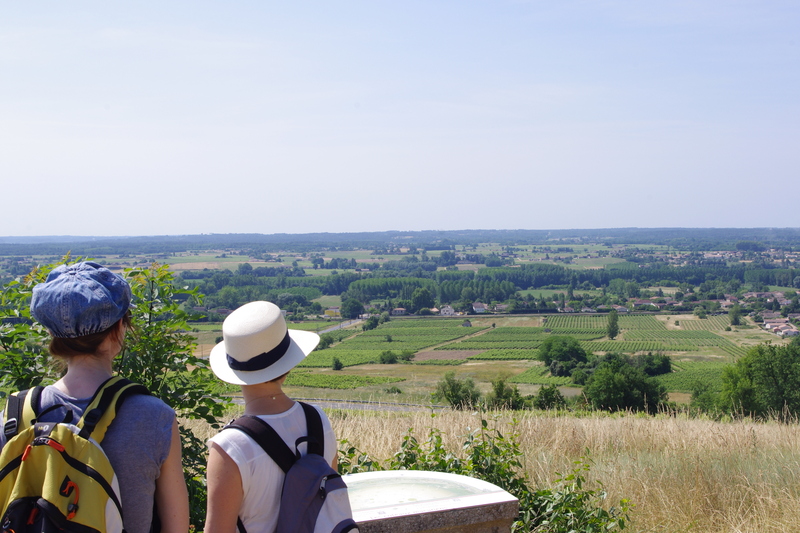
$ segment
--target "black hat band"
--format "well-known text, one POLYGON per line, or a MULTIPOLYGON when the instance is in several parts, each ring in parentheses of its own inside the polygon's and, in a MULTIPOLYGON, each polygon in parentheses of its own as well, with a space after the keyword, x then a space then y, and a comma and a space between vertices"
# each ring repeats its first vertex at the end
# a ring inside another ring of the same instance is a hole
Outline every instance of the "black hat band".
POLYGON ((246 361, 238 361, 226 353, 227 361, 230 368, 234 370, 243 371, 255 371, 262 370, 272 365, 280 360, 286 353, 291 343, 291 339, 288 330, 282 341, 276 347, 269 351, 260 354, 246 361))

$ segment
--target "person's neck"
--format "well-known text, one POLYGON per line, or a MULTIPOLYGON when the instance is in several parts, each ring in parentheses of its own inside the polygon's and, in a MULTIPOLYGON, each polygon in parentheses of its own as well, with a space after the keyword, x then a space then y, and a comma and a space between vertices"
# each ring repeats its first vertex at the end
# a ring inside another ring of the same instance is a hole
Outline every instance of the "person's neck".
POLYGON ((74 398, 87 398, 92 396, 102 383, 111 377, 113 373, 112 359, 105 358, 92 355, 82 355, 78 356, 72 356, 68 362, 68 370, 61 380, 55 383, 55 387, 74 398))
POLYGON ((291 408, 295 402, 290 398, 281 390, 280 386, 273 383, 264 383, 264 384, 244 386, 242 388, 245 404, 245 414, 250 415, 263 415, 283 413, 291 408))

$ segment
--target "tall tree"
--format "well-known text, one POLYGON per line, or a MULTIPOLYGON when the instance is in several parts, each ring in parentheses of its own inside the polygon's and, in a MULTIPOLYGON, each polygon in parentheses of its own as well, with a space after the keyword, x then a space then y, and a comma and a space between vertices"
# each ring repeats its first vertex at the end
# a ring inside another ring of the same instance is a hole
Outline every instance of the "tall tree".
POLYGON ((741 321, 741 309, 739 304, 734 304, 729 311, 730 326, 736 326, 740 325, 741 321))
POLYGON ((595 408, 614 411, 629 409, 637 411, 646 411, 650 413, 656 413, 659 405, 667 400, 666 388, 654 378, 650 378, 639 368, 632 365, 630 359, 623 355, 609 353, 588 380, 583 393, 595 408))
POLYGON ((578 363, 587 361, 587 352, 583 349, 575 338, 567 336, 549 336, 540 346, 537 354, 537 358, 545 363, 546 366, 550 366, 554 361, 567 362, 574 362, 578 363))
POLYGON ((723 375, 721 402, 723 408, 744 414, 765 415, 773 415, 787 419, 800 414, 800 344, 791 343, 783 346, 764 344, 754 347, 732 367, 727 368, 723 375))
POLYGON ((427 288, 423 287, 424 288, 418 288, 413 292, 411 300, 412 304, 412 308, 411 311, 415 313, 421 309, 434 307, 435 303, 434 299, 431 293, 427 288))
POLYGON ((356 299, 351 298, 344 301, 341 306, 340 309, 341 316, 344 318, 351 319, 357 318, 360 314, 364 313, 364 308, 362 304, 356 299))
POLYGON ((608 317, 607 328, 607 336, 613 340, 617 337, 619 333, 618 314, 616 310, 612 309, 609 313, 608 317))

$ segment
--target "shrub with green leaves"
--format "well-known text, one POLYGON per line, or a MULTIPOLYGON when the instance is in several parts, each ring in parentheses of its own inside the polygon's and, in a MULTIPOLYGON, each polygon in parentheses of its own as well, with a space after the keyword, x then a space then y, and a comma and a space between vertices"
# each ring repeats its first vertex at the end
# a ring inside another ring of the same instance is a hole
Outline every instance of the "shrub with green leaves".
POLYGON ((533 406, 538 409, 547 410, 553 410, 564 409, 566 406, 566 400, 556 385, 548 385, 540 387, 540 388, 533 400, 533 406))
MULTIPOLYGON (((5 391, 11 392, 29 388, 40 383, 51 383, 58 379, 58 373, 47 350, 48 336, 46 329, 33 320, 30 313, 30 299, 33 286, 44 281, 47 275, 56 265, 50 265, 36 268, 26 276, 3 285, 0 289, 0 389, 0 398, 5 397, 5 391)), ((69 261, 69 255, 63 259, 69 261)))
POLYGON ((492 388, 486 396, 486 404, 489 409, 503 409, 520 410, 529 407, 528 402, 521 395, 516 385, 509 385, 506 378, 500 377, 492 381, 492 388))
POLYGON ((451 371, 445 373, 444 378, 437 383, 437 387, 432 396, 435 401, 443 401, 456 409, 469 409, 478 405, 481 400, 481 394, 473 380, 469 377, 462 380, 455 377, 455 372, 451 371))
POLYGON ((600 487, 596 489, 587 488, 586 474, 590 471, 590 464, 586 459, 575 462, 574 470, 556 480, 556 488, 536 490, 530 497, 531 505, 526 510, 531 514, 521 520, 523 527, 514 531, 529 531, 539 533, 603 533, 625 530, 629 523, 629 512, 631 505, 629 501, 624 499, 616 506, 606 508, 601 504, 606 498, 606 493, 599 481, 595 481, 600 487))
POLYGON ((397 355, 391 351, 387 350, 380 353, 379 360, 380 364, 396 364, 398 361, 397 355))

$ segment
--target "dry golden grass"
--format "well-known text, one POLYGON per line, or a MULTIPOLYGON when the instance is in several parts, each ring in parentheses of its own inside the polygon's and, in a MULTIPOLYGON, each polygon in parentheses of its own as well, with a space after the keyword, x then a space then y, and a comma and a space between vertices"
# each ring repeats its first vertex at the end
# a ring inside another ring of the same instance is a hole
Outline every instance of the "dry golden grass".
MULTIPOLYGON (((612 503, 626 497, 635 504, 632 530, 643 532, 781 532, 800 531, 800 429, 797 425, 763 424, 743 422, 725 423, 669 417, 601 416, 584 418, 525 414, 513 430, 508 424, 509 416, 499 422, 498 428, 505 436, 515 430, 525 453, 526 469, 535 486, 551 486, 559 473, 571 472, 573 462, 589 452, 593 465, 589 478, 603 482, 612 503)), ((413 426, 417 439, 424 440, 433 424, 447 436, 448 449, 458 450, 465 434, 480 423, 479 415, 460 412, 446 412, 432 418, 427 413, 394 413, 384 414, 348 412, 346 416, 331 415, 338 437, 346 439, 375 458, 386 459, 396 452, 407 429, 413 426)))
MULTIPOLYGON (((651 417, 633 415, 577 417, 530 413, 515 413, 519 423, 512 429, 510 415, 499 415, 493 424, 507 437, 516 432, 525 456, 526 470, 535 487, 551 487, 560 473, 569 473, 573 468, 573 462, 588 454, 593 466, 587 478, 602 482, 608 493, 608 504, 626 498, 634 504, 631 530, 637 532, 769 533, 800 531, 800 426, 793 424, 738 422, 725 423, 665 416, 651 417)), ((329 415, 337 435, 382 462, 397 452, 403 437, 411 427, 418 440, 425 441, 432 425, 441 430, 448 450, 459 451, 465 434, 480 425, 480 414, 446 411, 433 416, 425 412, 330 411, 329 415)))

